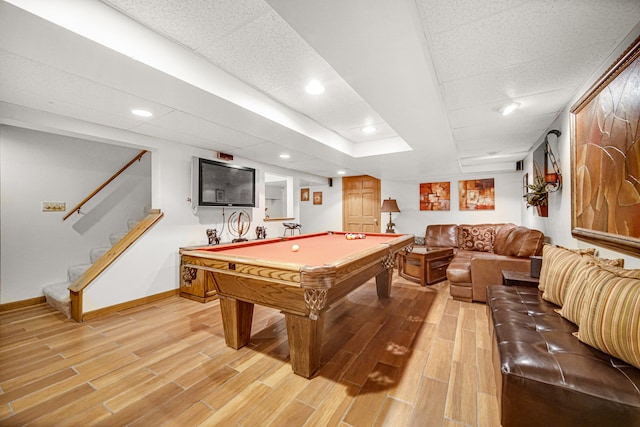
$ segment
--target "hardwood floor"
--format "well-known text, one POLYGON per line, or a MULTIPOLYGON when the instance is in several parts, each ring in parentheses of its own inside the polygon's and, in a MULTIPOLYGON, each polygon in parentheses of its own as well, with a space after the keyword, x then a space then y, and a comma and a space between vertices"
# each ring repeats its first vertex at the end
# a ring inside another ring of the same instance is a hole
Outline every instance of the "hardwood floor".
POLYGON ((453 302, 446 282, 423 288, 396 275, 390 300, 378 300, 372 280, 327 311, 322 367, 310 381, 291 373, 284 316, 276 310, 255 306, 251 344, 237 351, 225 346, 218 301, 203 304, 176 296, 80 324, 73 322, 44 304, 0 313, 0 425, 75 426, 97 425, 172 426, 500 426, 491 357, 491 346, 484 304, 453 302))

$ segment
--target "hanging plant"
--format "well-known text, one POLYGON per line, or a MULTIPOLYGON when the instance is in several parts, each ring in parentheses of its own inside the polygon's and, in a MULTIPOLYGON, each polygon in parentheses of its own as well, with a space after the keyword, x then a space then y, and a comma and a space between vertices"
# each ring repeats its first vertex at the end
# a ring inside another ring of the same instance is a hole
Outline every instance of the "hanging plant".
POLYGON ((532 184, 528 184, 527 186, 531 191, 527 192, 523 197, 526 199, 527 207, 532 206, 547 206, 548 202, 548 193, 545 182, 543 176, 536 176, 532 184))

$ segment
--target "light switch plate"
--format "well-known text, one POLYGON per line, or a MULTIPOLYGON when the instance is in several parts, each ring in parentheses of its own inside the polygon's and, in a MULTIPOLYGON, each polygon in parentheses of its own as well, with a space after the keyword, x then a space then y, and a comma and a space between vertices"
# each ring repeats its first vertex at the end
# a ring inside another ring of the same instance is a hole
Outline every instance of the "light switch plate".
POLYGON ((45 212, 65 212, 66 210, 66 202, 42 202, 42 211, 45 212))

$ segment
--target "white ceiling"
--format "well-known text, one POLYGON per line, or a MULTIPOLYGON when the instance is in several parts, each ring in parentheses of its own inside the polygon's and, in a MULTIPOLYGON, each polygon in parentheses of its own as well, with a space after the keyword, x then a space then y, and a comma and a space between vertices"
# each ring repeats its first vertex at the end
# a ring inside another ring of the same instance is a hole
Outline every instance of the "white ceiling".
POLYGON ((509 172, 544 135, 557 116, 623 40, 640 26, 640 0, 321 0, 82 0, 9 0, 0 3, 0 123, 28 125, 105 140, 140 141, 141 136, 166 139, 321 176, 335 177, 338 170, 398 181, 412 181, 467 172, 509 172), (325 94, 312 97, 303 88, 311 78, 324 82, 325 94), (495 110, 507 101, 516 101, 522 106, 510 116, 502 116, 495 110), (131 108, 146 108, 155 115, 143 120, 130 114, 131 108), (369 123, 379 130, 368 136, 359 130, 369 123), (286 161, 278 157, 284 151, 291 155, 286 161))

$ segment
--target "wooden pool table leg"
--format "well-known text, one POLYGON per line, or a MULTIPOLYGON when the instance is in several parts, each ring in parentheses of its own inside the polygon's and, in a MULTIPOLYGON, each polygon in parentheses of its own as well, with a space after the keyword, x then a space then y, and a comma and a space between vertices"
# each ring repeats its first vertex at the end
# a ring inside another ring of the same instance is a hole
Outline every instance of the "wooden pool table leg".
POLYGON ((225 339, 227 345, 235 349, 239 349, 248 343, 250 339, 254 304, 228 297, 220 296, 220 303, 225 339))
POLYGON ((383 271, 376 275, 376 284, 377 294, 380 299, 380 297, 384 298, 389 297, 391 293, 391 289, 393 273, 393 268, 384 268, 383 271))
POLYGON ((294 373, 306 378, 310 378, 320 365, 320 361, 324 320, 324 310, 318 313, 318 320, 313 320, 308 317, 285 313, 291 364, 294 373))

